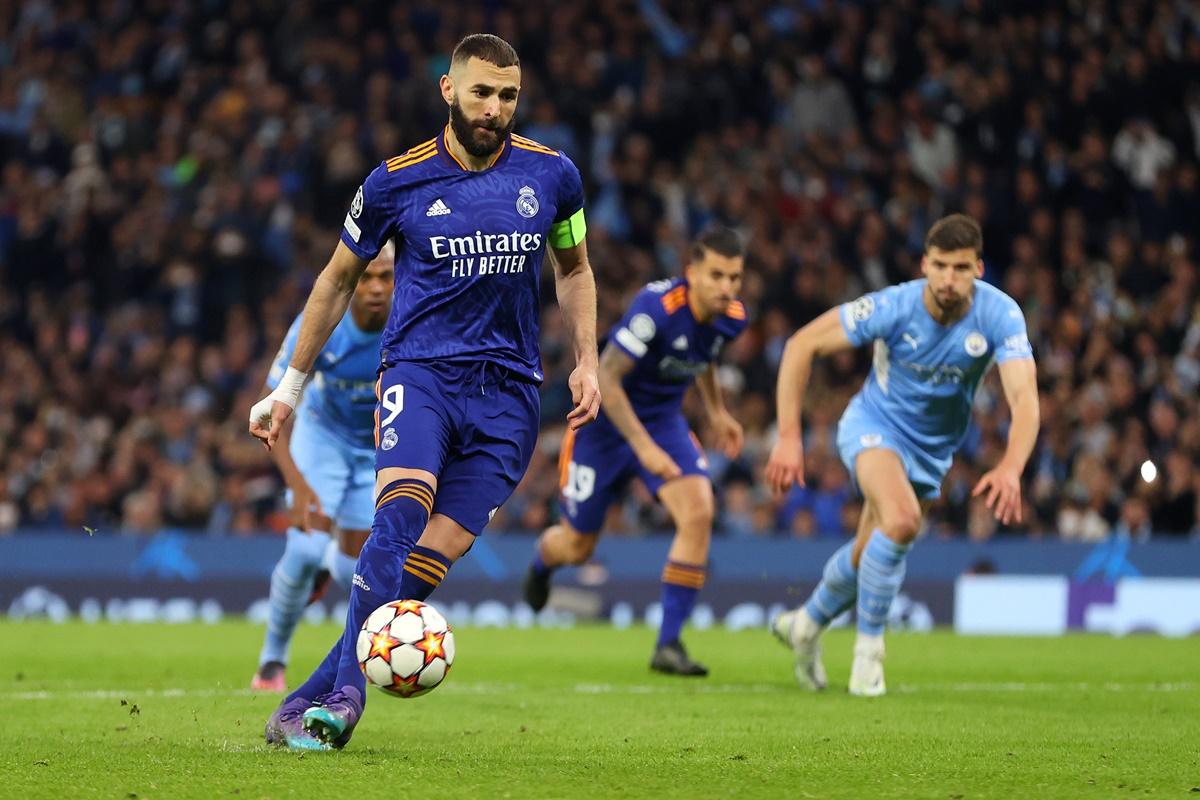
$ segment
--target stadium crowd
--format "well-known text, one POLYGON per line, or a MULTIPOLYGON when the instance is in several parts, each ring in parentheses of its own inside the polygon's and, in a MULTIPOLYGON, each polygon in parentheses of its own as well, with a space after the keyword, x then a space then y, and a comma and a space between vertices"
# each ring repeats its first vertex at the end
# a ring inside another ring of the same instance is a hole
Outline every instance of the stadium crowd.
MULTIPOLYGON (((1175 0, 796 2, 689 3, 684 0, 529 1, 513 7, 492 3, 146 2, 0 2, 0 531, 49 527, 141 534, 168 526, 237 534, 284 527, 280 480, 263 448, 246 434, 246 412, 259 395, 269 360, 331 250, 350 197, 373 165, 430 136, 446 119, 435 84, 461 34, 488 29, 514 43, 523 59, 523 88, 517 131, 571 155, 587 180, 590 255, 599 283, 602 333, 644 282, 679 273, 690 236, 711 219, 735 225, 749 238, 745 300, 754 325, 730 348, 719 378, 748 437, 741 459, 710 455, 719 498, 718 533, 730 536, 847 536, 857 503, 831 442, 838 415, 866 371, 869 353, 848 354, 818 366, 806 422, 807 488, 773 499, 759 481, 773 437, 773 380, 786 336, 825 308, 916 274, 926 227, 942 213, 965 210, 984 225, 987 278, 1015 297, 1025 310, 1039 366, 1043 432, 1025 477, 1026 522, 1001 531, 969 493, 975 478, 1003 452, 1007 413, 994 372, 977 397, 976 423, 931 518, 933 536, 1027 535, 1089 540, 1195 533, 1200 479, 1200 3, 1175 0)), ((565 344, 550 279, 545 280, 543 435, 526 479, 491 527, 498 531, 538 531, 554 517, 558 445, 569 404, 565 344)), ((661 511, 637 489, 612 515, 608 529, 633 535, 668 527, 661 511)))

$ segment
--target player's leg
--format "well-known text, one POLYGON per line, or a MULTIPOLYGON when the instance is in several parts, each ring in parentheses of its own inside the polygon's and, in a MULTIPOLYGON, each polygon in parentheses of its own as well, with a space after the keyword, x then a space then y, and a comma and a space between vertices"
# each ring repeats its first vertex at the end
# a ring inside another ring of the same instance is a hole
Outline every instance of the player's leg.
MULTIPOLYGON (((323 514, 310 513, 308 531, 299 528, 300 509, 292 507, 289 512, 294 524, 288 529, 284 553, 272 571, 269 594, 267 627, 257 669, 251 684, 253 689, 286 692, 285 669, 294 632, 314 589, 326 550, 330 542, 331 519, 323 514)), ((305 416, 301 414, 296 421, 290 444, 292 456, 299 470, 316 494, 323 510, 332 507, 328 504, 340 502, 340 487, 345 481, 336 440, 305 416)), ((294 506, 294 499, 289 491, 289 506, 294 506)))
POLYGON ((865 502, 858 523, 856 536, 836 550, 826 563, 820 581, 806 602, 798 608, 780 614, 772 623, 772 630, 778 638, 792 649, 795 656, 795 676, 799 685, 807 690, 823 690, 828 684, 821 656, 820 635, 831 622, 854 605, 857 595, 858 573, 852 557, 857 541, 866 539, 877 524, 875 511, 869 502, 865 502))
POLYGON ((662 620, 651 667, 657 671, 678 675, 707 676, 707 668, 689 658, 680 640, 682 628, 689 618, 705 579, 714 512, 714 501, 711 483, 707 475, 686 474, 668 482, 658 489, 658 497, 670 514, 675 525, 675 533, 663 572, 661 596, 662 620))
POLYGON ((360 552, 352 582, 345 629, 315 672, 290 698, 305 698, 314 706, 305 711, 304 723, 323 742, 336 748, 345 744, 365 705, 365 682, 357 663, 355 648, 358 631, 366 617, 379 606, 396 599, 404 560, 423 532, 431 512, 454 421, 450 410, 459 387, 447 382, 445 374, 419 364, 404 362, 384 369, 379 387, 402 399, 380 423, 376 456, 376 498, 371 531, 360 552), (328 710, 330 720, 309 720, 314 707, 328 710))
POLYGON ((338 584, 346 591, 350 592, 357 559, 368 536, 373 522, 376 477, 375 472, 374 455, 373 451, 359 450, 344 454, 350 469, 349 479, 342 502, 336 513, 337 531, 326 552, 323 564, 338 584))
POLYGON ((856 478, 866 500, 875 510, 876 524, 870 532, 856 539, 854 557, 858 567, 857 634, 849 689, 852 694, 863 696, 879 696, 886 692, 882 664, 884 655, 883 632, 889 610, 903 580, 907 553, 920 530, 922 509, 899 451, 874 447, 859 452, 855 465, 856 478))
POLYGON ((594 424, 577 432, 567 431, 564 435, 559 458, 560 509, 563 521, 545 529, 535 545, 535 552, 523 584, 523 598, 534 611, 540 611, 548 602, 552 572, 559 567, 585 563, 594 552, 607 508, 629 478, 629 469, 635 461, 632 451, 622 438, 609 428, 594 424))

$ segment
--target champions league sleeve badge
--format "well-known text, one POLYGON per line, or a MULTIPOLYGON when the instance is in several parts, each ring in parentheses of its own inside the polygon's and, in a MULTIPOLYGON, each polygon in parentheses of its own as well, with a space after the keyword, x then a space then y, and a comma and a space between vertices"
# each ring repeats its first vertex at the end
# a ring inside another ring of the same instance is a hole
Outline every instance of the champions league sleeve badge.
POLYGON ((516 209, 521 216, 527 218, 533 218, 538 212, 540 207, 539 202, 536 197, 534 189, 528 186, 523 186, 519 191, 518 197, 516 201, 516 209))

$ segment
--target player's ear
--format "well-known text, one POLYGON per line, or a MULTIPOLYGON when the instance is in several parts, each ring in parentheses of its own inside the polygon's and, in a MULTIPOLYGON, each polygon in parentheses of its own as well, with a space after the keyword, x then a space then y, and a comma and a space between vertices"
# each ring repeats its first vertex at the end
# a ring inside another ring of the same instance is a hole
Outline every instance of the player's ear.
POLYGON ((448 106, 453 104, 454 96, 454 82, 452 77, 448 74, 443 74, 440 79, 439 85, 441 93, 448 106))
POLYGON ((979 258, 976 265, 976 279, 982 279, 984 275, 985 271, 985 267, 983 259, 979 258))

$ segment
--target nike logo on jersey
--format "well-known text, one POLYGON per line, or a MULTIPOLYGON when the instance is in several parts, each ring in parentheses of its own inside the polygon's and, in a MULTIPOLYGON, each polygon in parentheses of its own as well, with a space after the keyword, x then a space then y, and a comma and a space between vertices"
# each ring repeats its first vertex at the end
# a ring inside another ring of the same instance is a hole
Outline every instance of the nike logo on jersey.
POLYGON ((688 341, 685 335, 681 335, 675 339, 672 344, 673 348, 677 350, 686 350, 688 347, 688 341))
POLYGON ((919 345, 919 339, 907 332, 902 333, 902 338, 911 346, 913 350, 917 349, 919 345))
POLYGON ((452 213, 451 209, 447 206, 441 198, 438 198, 428 209, 426 213, 426 217, 431 217, 447 215, 452 213))

